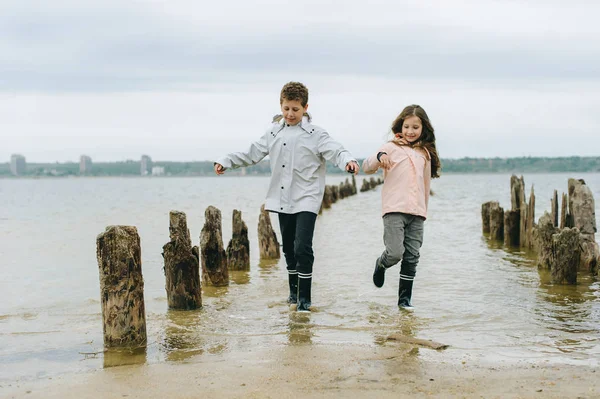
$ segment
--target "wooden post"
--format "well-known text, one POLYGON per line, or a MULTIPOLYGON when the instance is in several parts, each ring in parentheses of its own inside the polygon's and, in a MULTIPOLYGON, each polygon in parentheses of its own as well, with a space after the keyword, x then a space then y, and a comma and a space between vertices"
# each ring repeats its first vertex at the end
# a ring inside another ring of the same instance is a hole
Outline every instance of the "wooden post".
POLYGON ((532 184, 529 201, 527 205, 527 214, 525 230, 527 235, 526 242, 526 247, 530 249, 534 247, 534 241, 532 236, 535 223, 535 199, 534 188, 532 184))
POLYGON ((97 236, 97 260, 99 268, 104 344, 106 348, 126 347, 130 348, 146 346, 147 341, 145 311, 143 291, 144 284, 142 273, 140 239, 136 227, 132 226, 108 226, 104 232, 97 236))
POLYGON ((559 227, 561 230, 566 227, 569 227, 567 226, 568 214, 568 201, 567 196, 564 192, 562 195, 561 209, 560 222, 559 227))
POLYGON ((205 223, 202 229, 200 239, 202 274, 202 281, 206 284, 214 286, 227 286, 229 283, 229 278, 225 251, 223 247, 222 232, 222 220, 220 210, 210 205, 205 212, 205 223))
MULTIPOLYGON (((514 188, 515 192, 515 201, 518 201, 518 208, 520 211, 520 247, 528 247, 527 239, 528 237, 527 233, 527 229, 528 209, 525 194, 525 189, 524 180, 522 176, 518 180, 514 188)), ((511 201, 512 203, 512 196, 511 201)))
POLYGON ((490 208, 490 238, 496 240, 502 241, 504 238, 504 212, 503 208, 498 205, 498 203, 494 203, 490 208))
POLYGON ((551 272, 554 283, 562 283, 575 284, 577 281, 577 271, 580 261, 580 231, 576 228, 566 228, 558 233, 553 235, 553 251, 551 272))
POLYGON ((519 238, 520 231, 519 227, 520 215, 520 210, 508 210, 504 212, 504 244, 507 246, 519 246, 520 241, 519 238))
POLYGON ((261 212, 259 217, 258 230, 260 257, 262 259, 280 259, 280 246, 278 242, 276 234, 272 226, 269 212, 264 210, 264 204, 261 207, 261 212))
POLYGON ((327 185, 325 187, 324 194, 322 202, 322 208, 326 209, 330 209, 332 202, 333 204, 332 197, 333 196, 331 186, 327 185))
POLYGON ((580 269, 595 273, 600 255, 600 251, 595 239, 596 226, 595 207, 595 201, 592 192, 583 179, 569 179, 568 183, 569 191, 569 208, 572 218, 574 227, 578 228, 580 232, 581 248, 581 262, 580 269))
POLYGON ((196 309, 202 306, 198 250, 197 246, 192 247, 190 235, 187 225, 186 214, 178 211, 171 211, 169 215, 169 229, 170 241, 163 246, 164 270, 166 281, 165 287, 168 301, 168 307, 172 309, 196 309))
POLYGON ((537 262, 539 268, 551 269, 553 252, 553 236, 558 230, 553 224, 551 215, 544 211, 544 215, 540 218, 538 223, 534 230, 533 235, 536 247, 538 251, 538 257, 537 262))
POLYGON ((377 185, 376 179, 373 177, 371 177, 370 180, 370 185, 371 189, 375 189, 377 185))
POLYGON ((362 186, 361 184, 360 192, 364 192, 368 191, 372 188, 371 185, 370 181, 366 179, 363 179, 362 186))
POLYGON ((243 220, 241 211, 237 210, 233 210, 232 227, 232 237, 229 243, 226 251, 228 268, 231 270, 250 270, 249 246, 248 231, 247 226, 243 220))
POLYGON ((568 179, 569 201, 569 212, 573 218, 573 227, 577 227, 582 234, 594 234, 596 231, 595 202, 591 191, 583 179, 568 179))
POLYGON ((351 176, 351 181, 352 195, 356 195, 357 193, 357 189, 355 176, 353 173, 351 176))
POLYGON ((554 190, 553 196, 551 200, 551 216, 554 227, 558 227, 559 225, 559 218, 558 199, 557 190, 554 190))
POLYGON ((338 186, 334 185, 331 185, 329 186, 332 194, 332 204, 337 202, 337 201, 339 197, 339 190, 338 186))
POLYGON ((521 205, 525 202, 524 191, 524 180, 522 176, 519 179, 516 175, 512 175, 510 180, 511 194, 511 210, 517 210, 521 209, 521 205))
POLYGON ((490 232, 490 210, 492 206, 499 206, 499 203, 496 201, 489 201, 484 203, 483 203, 481 208, 482 224, 482 233, 485 234, 489 234, 490 232))

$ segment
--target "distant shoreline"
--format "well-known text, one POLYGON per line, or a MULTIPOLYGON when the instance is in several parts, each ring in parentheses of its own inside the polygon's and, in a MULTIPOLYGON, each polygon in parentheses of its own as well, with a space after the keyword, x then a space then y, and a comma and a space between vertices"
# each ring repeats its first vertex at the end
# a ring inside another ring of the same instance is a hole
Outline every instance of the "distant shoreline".
MULTIPOLYGON (((480 174, 489 173, 513 173, 517 174, 530 173, 587 173, 600 172, 600 157, 574 157, 528 157, 506 158, 476 158, 442 159, 442 173, 480 174)), ((51 163, 27 163, 23 175, 13 177, 9 163, 0 163, 0 178, 78 177, 137 177, 142 176, 142 161, 126 160, 128 161, 88 163, 83 174, 79 162, 51 163)), ((164 161, 151 161, 147 166, 146 175, 153 177, 191 177, 214 176, 213 161, 194 161, 186 162, 164 161)), ((264 160, 250 167, 229 170, 227 175, 234 176, 258 176, 270 174, 269 160, 264 160)), ((341 170, 328 162, 327 167, 327 174, 344 174, 341 170)))

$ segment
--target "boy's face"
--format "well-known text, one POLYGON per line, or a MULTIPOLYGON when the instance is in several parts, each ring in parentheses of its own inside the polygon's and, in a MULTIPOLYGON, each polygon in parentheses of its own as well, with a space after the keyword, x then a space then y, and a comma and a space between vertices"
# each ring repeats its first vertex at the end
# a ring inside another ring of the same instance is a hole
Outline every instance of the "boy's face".
POLYGON ((302 119, 303 115, 306 111, 308 107, 308 103, 306 106, 302 106, 300 101, 296 100, 290 100, 284 99, 281 105, 281 110, 284 118, 286 122, 290 125, 295 125, 299 123, 302 119))
POLYGON ((410 116, 405 119, 402 128, 402 137, 410 143, 416 142, 421 136, 422 132, 422 123, 419 117, 415 116, 410 116))

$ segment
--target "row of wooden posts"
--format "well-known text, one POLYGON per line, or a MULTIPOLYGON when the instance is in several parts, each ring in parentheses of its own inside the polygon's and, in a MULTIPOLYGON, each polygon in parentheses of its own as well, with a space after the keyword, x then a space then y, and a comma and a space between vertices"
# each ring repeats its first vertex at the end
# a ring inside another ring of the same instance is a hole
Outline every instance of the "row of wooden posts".
POLYGON ((506 246, 515 246, 536 251, 538 267, 550 270, 554 282, 573 284, 577 283, 577 271, 586 271, 594 274, 599 272, 600 251, 595 239, 596 228, 595 203, 592 192, 583 179, 568 179, 568 194, 563 193, 559 212, 558 192, 554 189, 550 213, 546 211, 535 224, 535 193, 532 185, 528 204, 525 198, 525 186, 523 177, 512 175, 511 180, 511 209, 506 211, 500 206, 498 201, 490 201, 482 204, 481 212, 483 233, 495 240, 503 241, 506 246))
MULTIPOLYGON (((229 284, 229 270, 248 270, 250 266, 248 229, 240 210, 233 210, 232 237, 226 249, 223 245, 221 211, 210 205, 205 211, 205 222, 200 235, 200 248, 192 245, 185 212, 171 211, 169 215, 169 229, 170 241, 163 246, 164 273, 166 281, 165 286, 169 308, 190 310, 202 307, 201 283, 214 286, 225 286, 229 284), (200 277, 200 263, 203 272, 200 277)), ((146 326, 140 240, 136 226, 109 226, 97 238, 97 258, 99 269, 104 342, 105 348, 140 347, 147 345, 146 326)), ((280 259, 280 246, 269 215, 262 205, 260 213, 258 227, 260 259, 280 259)), ((339 200, 356 194, 356 182, 352 175, 352 183, 347 180, 337 186, 326 186, 321 211, 339 200)), ((373 178, 367 184, 372 184, 373 178)))

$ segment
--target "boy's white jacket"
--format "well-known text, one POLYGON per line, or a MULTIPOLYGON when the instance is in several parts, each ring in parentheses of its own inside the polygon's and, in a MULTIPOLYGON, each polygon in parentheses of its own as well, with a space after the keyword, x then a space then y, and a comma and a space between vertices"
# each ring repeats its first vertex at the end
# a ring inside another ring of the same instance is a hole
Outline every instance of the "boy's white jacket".
POLYGON ((324 193, 326 168, 326 161, 329 161, 344 171, 347 163, 356 160, 342 145, 330 137, 324 129, 310 123, 310 117, 305 116, 301 122, 293 126, 288 125, 283 119, 273 124, 258 141, 252 143, 246 151, 231 153, 215 161, 225 168, 237 168, 256 164, 269 154, 272 174, 264 209, 274 212, 291 214, 305 211, 318 213, 324 193))

